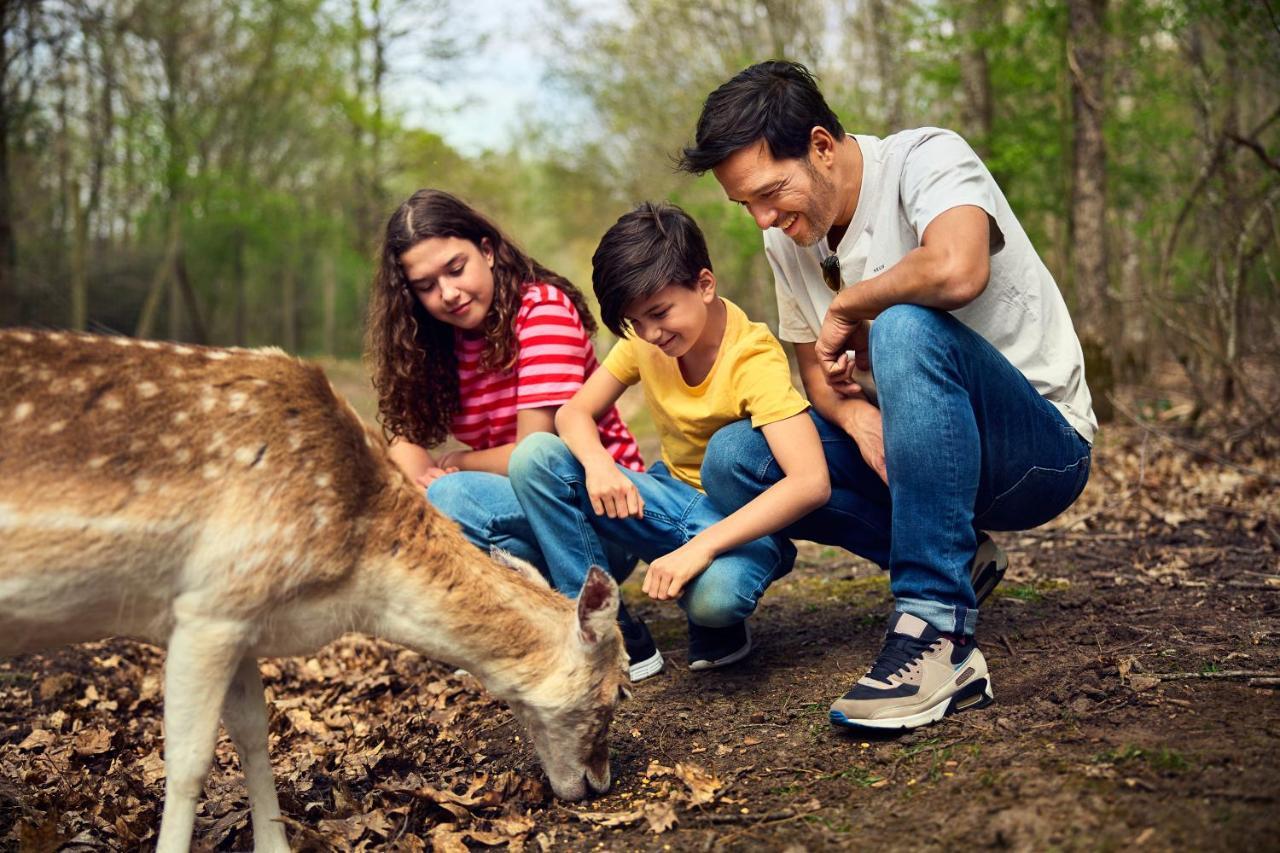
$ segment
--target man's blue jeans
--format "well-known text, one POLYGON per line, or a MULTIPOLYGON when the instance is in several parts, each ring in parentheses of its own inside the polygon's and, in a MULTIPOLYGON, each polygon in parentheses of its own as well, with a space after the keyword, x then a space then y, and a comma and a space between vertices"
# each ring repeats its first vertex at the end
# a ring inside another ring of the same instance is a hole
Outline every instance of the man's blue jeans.
MULTIPOLYGON (((672 551, 724 517, 700 491, 670 475, 661 462, 644 474, 618 468, 634 482, 644 502, 644 518, 615 519, 595 514, 586 491, 584 469, 558 435, 538 432, 525 438, 514 450, 507 467, 514 490, 546 559, 556 588, 580 586, 591 564, 601 565, 609 542, 650 562, 672 551)), ((774 536, 754 540, 718 556, 705 571, 689 583, 679 601, 691 623, 707 627, 725 627, 741 621, 752 613, 761 594, 782 568, 782 547, 774 536)))
MULTIPOLYGON (((553 561, 547 559, 507 477, 485 472, 460 471, 446 475, 434 481, 427 489, 428 500, 444 514, 458 523, 466 537, 474 544, 486 551, 492 546, 500 548, 532 564, 551 580, 552 586, 570 598, 576 598, 585 579, 586 570, 579 575, 563 572, 551 573, 549 568, 553 561)), ((596 563, 607 569, 620 584, 629 576, 637 561, 624 549, 609 543, 605 547, 606 557, 596 563)))
MULTIPOLYGON (((882 414, 888 487, 866 463, 850 436, 812 411, 830 471, 832 496, 828 504, 785 529, 783 535, 843 547, 889 569, 897 609, 914 614, 944 632, 973 635, 978 613, 969 575, 978 530, 1023 530, 1042 524, 1068 508, 1086 485, 1092 448, 992 345, 946 312, 900 304, 882 312, 871 328, 871 356, 882 414)), ((745 421, 718 430, 709 445, 701 473, 709 496, 723 513, 735 511, 783 476, 762 435, 745 421)))

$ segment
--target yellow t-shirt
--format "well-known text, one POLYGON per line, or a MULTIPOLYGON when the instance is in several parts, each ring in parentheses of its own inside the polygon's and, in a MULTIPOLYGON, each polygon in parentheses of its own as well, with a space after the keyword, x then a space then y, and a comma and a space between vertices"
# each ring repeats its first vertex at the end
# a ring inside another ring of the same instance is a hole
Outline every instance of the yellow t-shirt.
POLYGON ((763 323, 751 322, 742 310, 728 300, 722 299, 727 309, 726 328, 715 360, 705 379, 694 387, 686 384, 676 359, 666 355, 655 345, 630 337, 618 341, 602 364, 622 384, 643 383, 644 396, 659 433, 662 458, 673 476, 702 491, 700 468, 709 439, 718 429, 732 422, 748 418, 756 428, 805 412, 809 405, 793 386, 788 362, 779 342, 763 323))

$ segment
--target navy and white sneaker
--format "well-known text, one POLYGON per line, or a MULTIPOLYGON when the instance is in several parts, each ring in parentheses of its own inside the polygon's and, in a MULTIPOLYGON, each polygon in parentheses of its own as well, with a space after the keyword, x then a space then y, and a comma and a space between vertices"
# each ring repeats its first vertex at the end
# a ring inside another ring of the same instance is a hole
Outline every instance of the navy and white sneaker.
POLYGON ((970 637, 959 642, 911 614, 896 611, 887 631, 884 647, 867 673, 842 697, 831 706, 830 719, 834 724, 857 729, 893 730, 910 729, 938 721, 948 714, 989 705, 993 698, 985 658, 970 637))
POLYGON ((701 671, 723 667, 737 662, 748 656, 752 649, 752 642, 749 628, 745 620, 726 627, 705 627, 689 622, 689 669, 695 671, 701 671))
POLYGON ((980 607, 1003 578, 1008 568, 1008 558, 1004 551, 985 532, 978 532, 978 546, 971 567, 971 583, 975 593, 977 603, 980 607))
POLYGON ((663 669, 664 661, 646 625, 640 617, 631 614, 620 601, 618 620, 629 659, 629 676, 632 683, 638 682, 657 674, 663 669))

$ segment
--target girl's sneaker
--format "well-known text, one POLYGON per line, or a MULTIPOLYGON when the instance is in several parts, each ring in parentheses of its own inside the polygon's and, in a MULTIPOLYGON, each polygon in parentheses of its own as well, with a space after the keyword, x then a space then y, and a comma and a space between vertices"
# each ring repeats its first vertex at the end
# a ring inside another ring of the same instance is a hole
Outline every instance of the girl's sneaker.
POLYGON ((641 618, 633 615, 620 602, 618 621, 623 637, 625 647, 629 657, 629 678, 634 683, 658 674, 664 666, 664 661, 647 627, 641 618))

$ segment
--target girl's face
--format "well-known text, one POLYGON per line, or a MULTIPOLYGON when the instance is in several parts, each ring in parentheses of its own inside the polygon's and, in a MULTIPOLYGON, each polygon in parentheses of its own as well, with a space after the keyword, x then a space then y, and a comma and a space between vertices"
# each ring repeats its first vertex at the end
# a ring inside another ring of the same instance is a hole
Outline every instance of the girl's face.
POLYGON ((431 237, 417 243, 399 257, 399 262, 410 287, 417 299, 432 317, 444 323, 466 330, 478 329, 488 313, 494 299, 493 252, 486 239, 478 246, 469 240, 455 237, 431 237))

